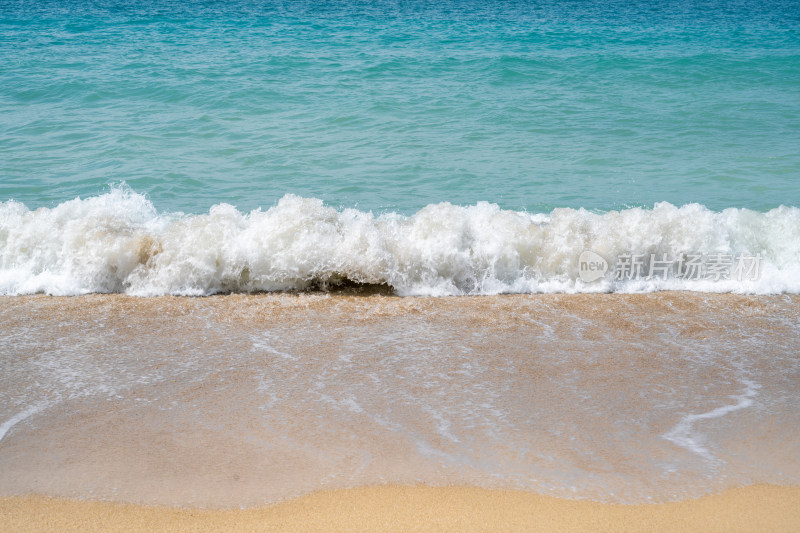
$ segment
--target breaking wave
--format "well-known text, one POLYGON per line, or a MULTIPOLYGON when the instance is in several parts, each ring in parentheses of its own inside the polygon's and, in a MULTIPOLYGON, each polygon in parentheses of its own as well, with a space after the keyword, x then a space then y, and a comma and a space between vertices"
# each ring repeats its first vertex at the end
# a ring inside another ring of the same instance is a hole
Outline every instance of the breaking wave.
POLYGON ((428 205, 413 215, 381 214, 325 206, 321 200, 287 195, 269 209, 244 213, 225 203, 213 206, 207 214, 158 213, 147 197, 121 185, 102 195, 64 202, 55 207, 32 210, 15 200, 0 203, 0 293, 9 295, 39 293, 70 295, 98 292, 140 295, 206 295, 223 292, 281 291, 323 289, 357 285, 382 286, 399 295, 472 295, 537 292, 642 292, 662 290, 761 293, 800 293, 800 208, 782 206, 766 212, 732 208, 716 213, 697 203, 679 207, 663 202, 650 209, 634 208, 601 213, 565 208, 544 215, 505 210, 484 201, 468 208, 444 203, 428 205), (724 276, 710 268, 687 276, 677 261, 692 256, 736 261, 743 256, 758 258, 757 269, 734 275, 735 263, 724 276), (607 269, 590 282, 583 277, 579 258, 586 249, 607 262, 607 269), (647 275, 654 259, 674 260, 674 267, 663 275, 647 275), (639 258, 641 271, 624 270, 631 257, 639 258))

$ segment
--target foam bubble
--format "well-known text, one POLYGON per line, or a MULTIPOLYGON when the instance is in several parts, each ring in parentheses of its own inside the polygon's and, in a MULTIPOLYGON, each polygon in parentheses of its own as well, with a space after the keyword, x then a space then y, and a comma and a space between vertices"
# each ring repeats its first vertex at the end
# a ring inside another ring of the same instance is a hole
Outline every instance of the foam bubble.
POLYGON ((428 205, 410 217, 392 213, 378 216, 353 209, 335 210, 318 199, 286 195, 272 208, 244 213, 227 204, 214 205, 207 214, 158 213, 147 198, 122 185, 104 194, 31 211, 21 203, 10 201, 0 204, 0 294, 48 293, 56 295, 119 292, 145 296, 166 294, 203 295, 231 291, 273 291, 333 287, 344 282, 387 285, 400 295, 455 295, 541 292, 641 292, 665 290, 760 293, 800 292, 800 208, 783 206, 764 213, 732 208, 716 213, 697 203, 680 207, 661 202, 650 209, 636 208, 600 213, 564 208, 543 214, 509 211, 484 201, 468 208, 444 203, 428 205), (580 281, 577 258, 588 249, 612 262, 624 254, 677 256, 684 252, 761 255, 760 274, 757 279, 614 279, 613 272, 591 284, 580 281))

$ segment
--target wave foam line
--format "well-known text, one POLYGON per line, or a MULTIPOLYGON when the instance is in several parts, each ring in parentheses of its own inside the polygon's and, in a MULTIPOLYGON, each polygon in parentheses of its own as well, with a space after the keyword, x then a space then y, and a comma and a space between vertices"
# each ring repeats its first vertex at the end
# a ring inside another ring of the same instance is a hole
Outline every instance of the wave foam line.
POLYGON ((135 295, 205 295, 222 292, 279 291, 334 287, 343 283, 387 286, 399 295, 455 295, 542 292, 643 292, 661 290, 760 293, 800 292, 800 208, 782 206, 764 213, 732 208, 716 213, 697 203, 679 207, 661 202, 650 209, 636 208, 600 213, 564 208, 543 215, 512 211, 484 202, 466 208, 445 203, 428 205, 410 217, 392 213, 377 216, 353 209, 335 210, 318 199, 287 195, 269 209, 243 213, 227 203, 213 206, 207 214, 158 213, 146 197, 121 185, 102 195, 33 210, 14 200, 0 203, 0 293, 9 295, 39 293, 58 295, 123 292, 135 295), (580 281, 577 257, 588 248, 609 259, 626 254, 678 254, 688 251, 761 254, 761 276, 753 280, 614 279, 612 274, 591 284, 580 281))
POLYGON ((10 431, 12 427, 30 417, 42 411, 51 405, 49 402, 42 402, 31 405, 22 411, 18 413, 0 425, 0 442, 4 437, 10 431))
POLYGON ((714 461, 714 457, 703 444, 701 436, 693 433, 693 427, 695 423, 704 420, 722 417, 732 412, 750 407, 753 403, 761 386, 753 381, 745 379, 742 383, 747 387, 741 395, 731 397, 736 403, 719 407, 704 413, 687 415, 672 429, 668 433, 664 434, 664 438, 710 461, 714 461))

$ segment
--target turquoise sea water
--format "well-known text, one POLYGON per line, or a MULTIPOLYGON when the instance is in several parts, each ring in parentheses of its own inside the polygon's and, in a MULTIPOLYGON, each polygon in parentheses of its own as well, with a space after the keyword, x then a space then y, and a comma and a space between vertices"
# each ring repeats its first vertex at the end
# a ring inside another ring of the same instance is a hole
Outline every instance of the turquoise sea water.
POLYGON ((621 254, 665 254, 676 260, 686 252, 761 255, 766 269, 757 283, 621 285, 610 279, 596 290, 675 289, 758 292, 800 292, 800 5, 799 1, 707 2, 622 1, 456 2, 176 2, 37 2, 0 0, 0 292, 114 292, 204 294, 221 291, 300 288, 342 280, 389 285, 402 294, 469 294, 587 289, 578 283, 577 259, 584 248, 600 253, 612 267, 621 254))
POLYGON ((270 206, 286 193, 322 199, 327 205, 410 214, 436 201, 468 205, 487 200, 508 209, 547 212, 559 206, 605 210, 667 202, 678 205, 694 201, 714 210, 740 206, 760 210, 800 203, 800 7, 799 1, 711 2, 618 1, 460 2, 178 2, 42 2, 1 0, 0 9, 0 200, 15 199, 32 208, 103 193, 109 184, 125 180, 136 192, 147 194, 159 211, 203 212, 223 201, 244 210, 270 206))

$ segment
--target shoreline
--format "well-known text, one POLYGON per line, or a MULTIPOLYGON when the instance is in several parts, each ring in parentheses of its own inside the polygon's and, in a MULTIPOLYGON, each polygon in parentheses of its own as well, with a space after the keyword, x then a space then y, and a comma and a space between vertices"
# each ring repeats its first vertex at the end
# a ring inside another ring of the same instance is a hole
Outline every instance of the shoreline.
POLYGON ((459 298, 415 298, 233 295, 215 298, 138 298, 118 295, 0 298, 0 318, 9 347, 0 386, 7 395, 0 414, 8 429, 0 445, 0 530, 17 531, 394 531, 799 531, 800 523, 796 395, 799 298, 660 293, 637 295, 556 295, 459 298))
POLYGON ((214 508, 261 505, 316 491, 388 484, 514 488, 564 498, 630 503, 686 499, 754 483, 798 486, 795 385, 800 374, 797 347, 799 298, 661 293, 654 295, 568 295, 449 298, 414 298, 234 295, 215 298, 141 298, 97 294, 78 298, 0 298, 0 319, 7 341, 0 421, 8 430, 0 441, 0 495, 31 494, 214 508))
POLYGON ((152 506, 93 500, 73 500, 35 495, 0 498, 0 529, 12 531, 142 531, 146 530, 173 531, 203 530, 210 531, 559 531, 587 530, 600 531, 642 530, 663 532, 678 531, 797 531, 800 527, 800 486, 755 485, 740 487, 694 499, 663 503, 648 503, 632 505, 563 499, 524 491, 488 489, 462 486, 445 487, 385 485, 317 492, 264 507, 222 510, 152 506))

